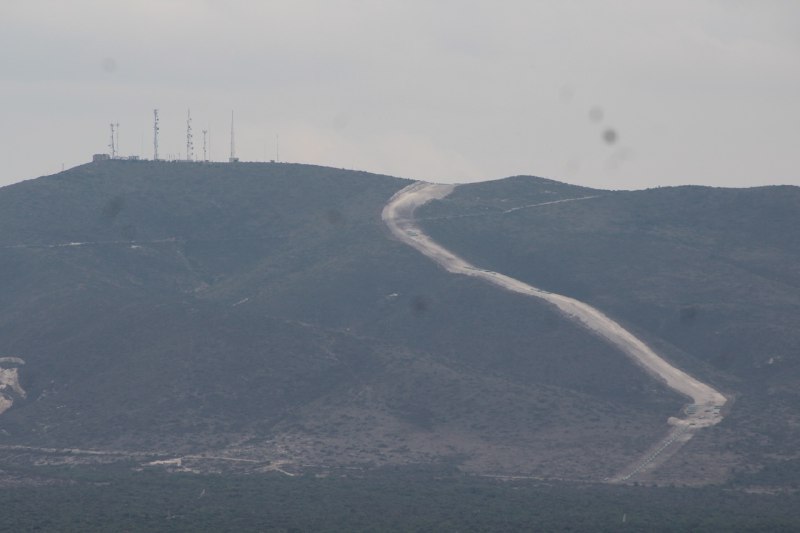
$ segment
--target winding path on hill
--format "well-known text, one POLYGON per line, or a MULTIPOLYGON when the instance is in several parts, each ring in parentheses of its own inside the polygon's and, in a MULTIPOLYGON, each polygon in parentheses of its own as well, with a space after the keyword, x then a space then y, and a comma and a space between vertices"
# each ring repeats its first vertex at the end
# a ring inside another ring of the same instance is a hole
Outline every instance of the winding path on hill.
MULTIPOLYGON (((675 391, 692 399, 692 403, 684 409, 684 418, 669 417, 668 423, 672 426, 668 434, 622 472, 607 481, 624 482, 636 475, 655 468, 668 452, 672 453, 691 438, 697 430, 717 424, 723 419, 720 410, 728 400, 720 392, 667 362, 642 341, 599 310, 574 298, 542 290, 500 273, 478 268, 441 246, 423 232, 414 219, 415 210, 428 202, 445 198, 456 186, 416 182, 395 194, 383 209, 382 219, 395 237, 437 263, 450 273, 465 275, 481 279, 507 290, 541 299, 553 305, 567 318, 580 324, 618 348, 653 377, 661 381, 675 391)), ((576 201, 590 199, 583 197, 561 201, 576 201)))

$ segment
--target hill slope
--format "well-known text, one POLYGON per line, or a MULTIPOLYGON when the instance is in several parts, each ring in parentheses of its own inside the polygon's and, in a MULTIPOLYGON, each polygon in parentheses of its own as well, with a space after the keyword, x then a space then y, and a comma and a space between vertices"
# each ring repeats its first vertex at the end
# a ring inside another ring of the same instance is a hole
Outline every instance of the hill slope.
MULTIPOLYGON (((202 469, 224 468, 218 457, 247 459, 224 467, 256 469, 451 462, 468 471, 598 479, 617 471, 664 433, 663 420, 679 411, 685 400, 649 378, 618 352, 544 305, 473 280, 454 278, 391 237, 379 218, 382 207, 407 180, 311 166, 279 164, 204 164, 107 161, 0 189, 0 356, 22 357, 18 372, 27 397, 5 391, 15 404, 0 416, 0 446, 83 448, 153 458, 183 457, 183 464, 202 469)), ((520 178, 457 188, 451 199, 425 208, 425 228, 462 253, 545 286, 582 297, 671 346, 675 359, 723 387, 744 394, 747 375, 691 349, 712 325, 698 303, 680 303, 685 322, 659 323, 662 308, 631 296, 648 292, 631 292, 626 281, 653 288, 646 265, 622 272, 612 256, 632 245, 618 222, 608 233, 620 232, 621 243, 606 259, 597 243, 590 258, 577 255, 592 237, 580 233, 637 206, 636 194, 585 190, 557 183, 520 178), (500 216, 484 214, 560 198, 601 195, 597 199, 548 206, 547 232, 537 230, 529 217, 542 217, 542 209, 519 209, 500 216), (699 332, 695 337, 667 333, 689 320, 699 332), (539 246, 535 262, 524 252, 539 246)), ((692 478, 716 479, 743 456, 711 447, 688 468, 711 460, 721 468, 692 478)), ((664 220, 652 219, 649 231, 675 233, 664 220)), ((52 461, 67 460, 63 452, 30 450, 52 461)), ((707 220, 695 230, 701 239, 718 230, 707 220)), ((677 299, 678 282, 663 284, 664 295, 677 299)), ((772 243, 781 254, 791 249, 782 236, 772 243)), ((679 202, 649 190, 654 202, 679 202)), ((72 453, 68 460, 89 460, 94 456, 72 453)))
POLYGON ((631 192, 590 191, 536 178, 517 177, 499 182, 461 186, 445 200, 425 207, 420 214, 427 233, 477 265, 508 274, 548 290, 576 297, 610 313, 649 339, 678 364, 728 391, 737 401, 727 421, 689 445, 699 457, 675 458, 686 465, 671 465, 682 476, 722 448, 730 455, 725 462, 759 463, 775 457, 794 457, 800 422, 800 401, 796 386, 800 379, 800 269, 800 189, 793 187, 770 187, 742 190, 683 187, 631 192), (587 198, 581 201, 553 202, 569 198, 587 198))

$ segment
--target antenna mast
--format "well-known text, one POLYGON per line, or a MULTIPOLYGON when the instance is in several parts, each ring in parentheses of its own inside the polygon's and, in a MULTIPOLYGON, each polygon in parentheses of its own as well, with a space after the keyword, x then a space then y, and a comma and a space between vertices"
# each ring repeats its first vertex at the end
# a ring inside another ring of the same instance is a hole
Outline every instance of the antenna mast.
POLYGON ((235 148, 234 124, 234 113, 232 110, 231 115, 231 140, 230 155, 229 162, 234 163, 239 161, 238 157, 236 157, 235 148))
POLYGON ((110 127, 110 142, 109 146, 111 153, 111 159, 116 159, 116 145, 115 128, 115 124, 111 122, 110 127))
POLYGON ((204 129, 203 131, 202 129, 203 139, 203 160, 204 162, 208 162, 207 151, 207 136, 208 130, 204 129))
POLYGON ((193 139, 191 123, 191 115, 190 110, 187 110, 187 132, 186 161, 193 161, 193 139))
POLYGON ((153 114, 154 112, 154 152, 153 161, 159 161, 158 146, 159 122, 158 109, 154 109, 153 114))

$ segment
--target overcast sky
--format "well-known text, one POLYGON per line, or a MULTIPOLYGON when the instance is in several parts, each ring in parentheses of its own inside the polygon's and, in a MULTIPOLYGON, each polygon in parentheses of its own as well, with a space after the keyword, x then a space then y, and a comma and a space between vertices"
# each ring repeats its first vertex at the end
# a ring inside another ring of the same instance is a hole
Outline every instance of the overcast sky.
POLYGON ((125 0, 0 0, 0 185, 55 172, 90 160, 93 153, 108 152, 110 122, 119 122, 120 154, 153 157, 152 112, 158 107, 161 119, 160 156, 186 157, 186 110, 192 110, 196 157, 202 157, 202 129, 209 130, 211 159, 228 160, 230 145, 230 112, 236 110, 237 155, 243 160, 275 159, 277 135, 280 139, 280 160, 350 168, 439 182, 465 182, 528 174, 602 188, 637 188, 688 183, 729 186, 800 183, 800 0, 541 1, 523 0, 125 0))

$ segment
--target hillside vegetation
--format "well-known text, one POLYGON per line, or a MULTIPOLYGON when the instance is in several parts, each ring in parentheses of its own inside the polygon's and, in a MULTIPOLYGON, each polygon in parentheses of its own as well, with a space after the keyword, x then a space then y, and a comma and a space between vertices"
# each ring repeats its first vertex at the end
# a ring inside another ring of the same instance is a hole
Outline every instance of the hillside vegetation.
MULTIPOLYGON (((452 276, 389 235, 380 218, 381 208, 408 180, 358 172, 291 164, 218 164, 105 161, 0 189, 0 355, 21 357, 20 383, 28 394, 0 416, 0 460, 15 463, 180 460, 180 468, 201 471, 259 471, 440 463, 473 473, 600 480, 620 470, 664 434, 666 418, 677 414, 686 402, 631 364, 626 357, 545 305, 468 278, 452 276)), ((470 260, 545 288, 584 299, 627 323, 678 363, 736 397, 730 420, 691 444, 695 452, 677 457, 665 479, 700 482, 724 479, 736 468, 760 468, 768 454, 788 454, 793 429, 777 426, 778 417, 796 417, 797 229, 777 231, 796 219, 796 190, 714 191, 696 188, 610 193, 529 177, 458 187, 452 196, 419 212, 432 236, 470 260), (556 199, 595 197, 552 205, 556 199)))
POLYGON ((688 447, 696 456, 681 454, 672 466, 683 479, 698 465, 724 450, 726 464, 751 465, 796 456, 796 443, 800 438, 800 328, 800 187, 767 187, 751 189, 719 189, 700 187, 680 187, 618 192, 589 190, 537 178, 521 177, 460 187, 445 200, 426 206, 420 216, 430 236, 481 267, 500 271, 547 290, 576 297, 610 313, 642 335, 678 365, 709 381, 735 399, 729 416, 721 426, 702 434, 688 447), (569 197, 586 199, 549 204, 569 197))

